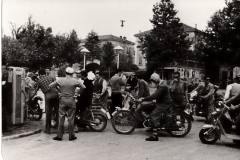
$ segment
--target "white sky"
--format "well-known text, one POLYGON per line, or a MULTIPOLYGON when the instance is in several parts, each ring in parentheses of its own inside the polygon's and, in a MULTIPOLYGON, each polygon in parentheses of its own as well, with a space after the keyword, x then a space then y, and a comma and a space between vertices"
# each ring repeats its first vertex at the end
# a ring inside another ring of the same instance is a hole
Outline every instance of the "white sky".
MULTIPOLYGON (((160 0, 3 0, 2 9, 2 28, 3 34, 11 35, 11 27, 10 23, 14 23, 17 26, 23 25, 27 22, 27 18, 31 15, 36 23, 39 23, 45 27, 52 27, 54 35, 55 34, 69 33, 73 28, 77 31, 79 38, 86 38, 86 36, 92 29, 99 34, 97 35, 112 34, 118 36, 122 35, 127 37, 130 41, 136 41, 133 35, 141 31, 149 30, 153 27, 149 20, 153 16, 152 9, 154 4, 160 0), (125 19, 125 25, 122 29, 120 26, 120 20, 125 19)), ((198 29, 204 30, 213 13, 225 6, 225 0, 172 0, 175 4, 175 9, 178 10, 178 15, 182 22, 193 27, 197 24, 198 29)))

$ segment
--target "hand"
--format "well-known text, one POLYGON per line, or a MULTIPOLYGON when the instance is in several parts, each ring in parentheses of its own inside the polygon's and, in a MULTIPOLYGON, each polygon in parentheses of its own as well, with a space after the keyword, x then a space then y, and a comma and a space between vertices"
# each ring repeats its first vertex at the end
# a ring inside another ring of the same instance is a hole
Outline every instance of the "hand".
POLYGON ((236 108, 236 106, 235 105, 231 105, 230 108, 230 110, 235 110, 236 108))
POLYGON ((143 100, 142 96, 141 98, 138 99, 139 102, 142 102, 143 100))

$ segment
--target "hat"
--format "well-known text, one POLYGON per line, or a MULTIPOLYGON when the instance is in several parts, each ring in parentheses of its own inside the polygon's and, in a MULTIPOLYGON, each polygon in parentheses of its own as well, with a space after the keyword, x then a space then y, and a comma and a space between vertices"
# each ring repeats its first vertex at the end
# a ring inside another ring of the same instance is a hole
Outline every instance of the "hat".
POLYGON ((151 80, 157 83, 160 82, 160 77, 157 73, 153 73, 150 78, 150 80, 151 80))
POLYGON ((66 69, 66 73, 71 74, 75 73, 74 72, 74 69, 70 67, 67 67, 66 69))
POLYGON ((95 78, 95 74, 91 71, 89 73, 88 71, 87 78, 87 79, 92 80, 96 79, 95 78))

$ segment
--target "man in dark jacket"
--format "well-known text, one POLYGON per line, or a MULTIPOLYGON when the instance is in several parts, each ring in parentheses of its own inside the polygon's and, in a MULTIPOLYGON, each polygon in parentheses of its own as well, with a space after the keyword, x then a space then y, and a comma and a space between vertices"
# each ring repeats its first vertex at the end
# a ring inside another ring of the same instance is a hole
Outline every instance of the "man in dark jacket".
POLYGON ((167 86, 165 81, 161 80, 158 74, 154 73, 153 72, 150 79, 152 87, 157 87, 157 90, 151 95, 147 97, 138 99, 141 101, 147 101, 156 100, 156 106, 150 115, 151 122, 153 123, 153 135, 147 138, 146 137, 146 141, 158 141, 157 128, 158 127, 160 126, 160 122, 162 122, 162 124, 164 124, 164 120, 166 120, 166 115, 171 114, 172 112, 173 107, 172 104, 172 99, 171 99, 168 86, 167 86))

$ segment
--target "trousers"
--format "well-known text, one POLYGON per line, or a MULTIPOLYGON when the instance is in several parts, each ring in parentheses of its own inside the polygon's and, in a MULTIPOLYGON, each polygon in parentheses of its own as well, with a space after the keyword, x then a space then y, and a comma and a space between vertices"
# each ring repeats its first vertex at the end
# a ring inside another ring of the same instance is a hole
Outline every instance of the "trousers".
POLYGON ((60 98, 59 111, 59 121, 58 132, 57 136, 61 139, 64 133, 64 127, 65 117, 67 117, 68 121, 68 125, 69 137, 74 137, 74 122, 76 107, 76 103, 73 97, 62 97, 60 98))

